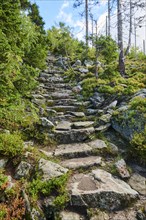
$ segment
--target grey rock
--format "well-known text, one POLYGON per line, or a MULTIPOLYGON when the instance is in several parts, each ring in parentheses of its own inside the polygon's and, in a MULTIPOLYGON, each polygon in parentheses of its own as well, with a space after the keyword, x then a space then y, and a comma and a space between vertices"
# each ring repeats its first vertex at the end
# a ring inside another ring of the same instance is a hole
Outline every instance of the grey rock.
POLYGON ((8 160, 7 158, 2 158, 4 159, 0 159, 0 169, 1 169, 5 168, 6 164, 7 164, 8 160))
POLYGON ((61 156, 69 158, 72 158, 82 156, 87 156, 91 154, 92 150, 92 149, 88 144, 84 143, 74 143, 76 144, 71 144, 59 145, 56 149, 54 153, 55 156, 61 156))
POLYGON ((129 180, 128 183, 131 187, 137 191, 142 195, 146 196, 146 178, 137 173, 134 173, 129 180))
POLYGON ((70 112, 70 114, 76 117, 85 117, 85 116, 84 112, 70 112))
POLYGON ((122 159, 120 160, 118 160, 115 164, 115 166, 119 174, 122 178, 129 178, 130 176, 130 174, 128 170, 127 169, 126 162, 122 159))
POLYGON ((63 175, 68 172, 68 169, 65 168, 56 163, 46 160, 42 158, 39 161, 39 170, 42 174, 42 177, 44 181, 46 181, 56 177, 59 177, 63 175))
POLYGON ((102 140, 98 139, 94 140, 90 142, 88 142, 88 144, 91 148, 92 146, 92 149, 98 149, 98 150, 102 149, 106 149, 107 147, 106 143, 102 140))
POLYGON ((72 67, 81 66, 82 64, 80 60, 77 60, 73 65, 72 67))
POLYGON ((96 106, 96 102, 99 103, 105 102, 103 101, 105 100, 103 94, 98 92, 95 92, 93 96, 93 97, 90 98, 90 99, 93 103, 94 105, 94 101, 96 106))
POLYGON ((41 120, 42 126, 50 128, 53 128, 54 126, 54 125, 51 121, 44 117, 40 118, 41 120))
POLYGON ((81 122, 76 122, 72 123, 71 127, 74 129, 79 129, 82 128, 80 129, 89 127, 93 126, 94 122, 92 121, 79 121, 81 122))
POLYGON ((142 89, 140 90, 133 95, 132 99, 136 97, 139 97, 146 98, 146 89, 142 89))
POLYGON ((88 73, 88 69, 83 68, 79 68, 79 72, 84 73, 88 73))
POLYGON ((99 121, 102 125, 103 122, 105 124, 106 123, 110 123, 112 115, 111 117, 111 114, 107 113, 109 114, 105 114, 100 117, 99 116, 99 121))
POLYGON ((80 93, 82 90, 82 89, 81 85, 76 85, 78 86, 73 87, 72 91, 76 93, 80 93))
POLYGON ((75 158, 63 161, 62 163, 61 161, 61 165, 70 169, 86 168, 88 168, 92 166, 94 166, 101 165, 102 161, 102 158, 101 157, 93 156, 87 156, 89 157, 79 158, 75 158))
POLYGON ((111 120, 112 127, 122 136, 129 141, 131 141, 135 133, 140 133, 144 130, 145 124, 145 120, 143 120, 144 118, 143 114, 138 112, 139 111, 132 110, 128 110, 124 112, 123 111, 117 115, 112 117, 111 120), (133 114, 133 117, 131 117, 131 114, 133 114))
POLYGON ((84 216, 81 215, 77 213, 68 211, 62 211, 60 214, 60 216, 61 220, 85 220, 84 216))
POLYGON ((37 210, 34 208, 33 208, 30 214, 31 215, 31 219, 34 220, 46 220, 45 216, 43 214, 42 210, 38 210, 37 208, 37 210))
POLYGON ((123 181, 119 179, 114 178, 111 174, 105 171, 100 169, 95 169, 97 170, 93 170, 90 174, 75 174, 70 181, 68 188, 70 190, 71 204, 72 206, 85 207, 99 208, 111 211, 120 209, 123 207, 127 207, 130 203, 131 202, 138 198, 138 193, 134 190, 126 183, 123 181))
POLYGON ((78 109, 78 107, 73 105, 68 106, 70 105, 56 105, 52 107, 49 108, 52 109, 53 109, 57 111, 64 111, 62 112, 67 111, 74 111, 78 109))
POLYGON ((68 131, 55 130, 54 132, 55 138, 56 136, 56 141, 60 144, 79 143, 78 142, 86 141, 84 140, 89 139, 89 136, 95 132, 93 131, 95 131, 93 127, 88 127, 90 128, 78 129, 72 129, 68 131))
POLYGON ((55 129, 58 130, 70 130, 71 128, 71 123, 68 121, 62 121, 58 123, 55 129))
POLYGON ((110 142, 109 141, 109 146, 111 150, 112 153, 116 155, 120 152, 119 151, 118 147, 114 144, 110 142))
POLYGON ((114 101, 110 104, 108 104, 110 105, 105 108, 107 109, 114 109, 117 105, 118 101, 116 100, 114 101))
POLYGON ((31 164, 28 163, 24 161, 21 161, 17 168, 15 172, 15 179, 20 179, 24 177, 24 178, 28 178, 30 174, 30 172, 32 168, 31 164))
POLYGON ((34 94, 31 96, 35 99, 44 99, 44 96, 39 94, 34 94))
POLYGON ((84 63, 85 66, 88 67, 92 67, 93 65, 93 61, 89 60, 85 60, 84 63))
POLYGON ((88 116, 89 115, 93 115, 97 113, 99 111, 96 109, 88 108, 87 111, 88 116))
POLYGON ((111 123, 107 123, 107 124, 99 126, 100 127, 95 128, 95 131, 99 132, 103 132, 107 130, 108 130, 108 129, 111 125, 111 123))

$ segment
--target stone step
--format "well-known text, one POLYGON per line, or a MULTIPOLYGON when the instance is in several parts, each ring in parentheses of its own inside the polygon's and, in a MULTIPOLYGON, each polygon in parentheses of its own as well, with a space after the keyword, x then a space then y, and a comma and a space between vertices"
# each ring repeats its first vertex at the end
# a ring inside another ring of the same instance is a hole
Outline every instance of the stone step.
POLYGON ((55 110, 59 112, 61 112, 64 111, 62 112, 69 111, 75 111, 79 108, 76 106, 71 105, 73 106, 58 105, 54 105, 56 106, 50 107, 50 108, 55 110))
POLYGON ((63 120, 65 121, 60 121, 55 128, 57 130, 67 130, 65 131, 71 130, 71 123, 68 121, 67 121, 63 120))
POLYGON ((68 131, 65 131, 55 130, 54 133, 56 141, 60 144, 65 144, 72 143, 81 142, 86 140, 89 139, 90 135, 94 134, 95 131, 93 127, 88 127, 90 128, 80 129, 72 129, 68 131))
POLYGON ((82 143, 62 144, 57 147, 54 152, 54 156, 59 156, 67 158, 86 157, 84 156, 94 155, 96 150, 98 150, 98 152, 102 151, 108 148, 104 141, 100 140, 101 139, 96 139, 96 140, 88 142, 89 143, 82 143))
POLYGON ((98 156, 89 156, 87 157, 79 158, 75 158, 62 161, 61 164, 64 167, 71 169, 87 168, 97 165, 95 166, 103 164, 102 163, 102 158, 98 156))
POLYGON ((71 128, 75 129, 79 129, 86 128, 93 126, 94 122, 92 121, 80 121, 72 123, 71 128))
POLYGON ((56 100, 61 99, 69 99, 73 98, 73 96, 70 91, 68 94, 67 92, 63 93, 58 92, 54 92, 49 94, 51 96, 49 97, 53 97, 51 98, 55 100, 58 99, 56 100))
MULTIPOLYGON (((54 99, 56 100, 48 99, 47 102, 48 103, 53 103, 53 105, 59 105, 57 106, 62 105, 67 105, 65 106, 70 105, 74 105, 74 104, 76 101, 77 100, 72 98, 70 99, 54 99)), ((48 96, 44 95, 45 98, 47 98, 47 97, 48 96)))
POLYGON ((52 88, 53 87, 58 88, 71 89, 72 88, 71 85, 70 85, 67 83, 57 83, 53 84, 53 83, 46 82, 46 84, 45 82, 43 87, 47 89, 49 89, 51 87, 52 88))
POLYGON ((133 202, 137 199, 139 198, 138 193, 134 190, 125 182, 119 179, 114 177, 109 173, 101 169, 95 169, 97 170, 93 170, 88 174, 74 174, 71 178, 68 184, 67 188, 70 194, 70 205, 75 207, 82 208, 86 207, 87 208, 98 208, 110 211, 118 210, 129 206, 133 202))

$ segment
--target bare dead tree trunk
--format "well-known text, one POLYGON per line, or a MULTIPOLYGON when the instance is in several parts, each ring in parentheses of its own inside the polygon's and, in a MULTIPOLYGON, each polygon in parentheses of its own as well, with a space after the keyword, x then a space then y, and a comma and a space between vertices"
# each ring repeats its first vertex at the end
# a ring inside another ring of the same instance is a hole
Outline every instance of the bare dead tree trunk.
POLYGON ((108 36, 112 35, 110 34, 111 22, 111 0, 108 0, 108 36))
POLYGON ((96 48, 95 61, 95 76, 97 80, 98 77, 98 59, 97 61, 98 57, 98 51, 97 38, 97 20, 95 21, 96 29, 96 46, 95 44, 96 48))
POLYGON ((88 49, 88 0, 85 0, 85 13, 86 27, 86 46, 88 49))
POLYGON ((133 11, 132 0, 130 0, 130 11, 129 24, 129 33, 128 44, 125 52, 125 56, 128 55, 131 45, 131 41, 132 29, 132 21, 133 11))
POLYGON ((122 0, 117 0, 117 12, 118 28, 118 38, 119 54, 119 69, 121 76, 124 76, 125 74, 125 66, 124 57, 123 42, 123 34, 122 19, 122 0))

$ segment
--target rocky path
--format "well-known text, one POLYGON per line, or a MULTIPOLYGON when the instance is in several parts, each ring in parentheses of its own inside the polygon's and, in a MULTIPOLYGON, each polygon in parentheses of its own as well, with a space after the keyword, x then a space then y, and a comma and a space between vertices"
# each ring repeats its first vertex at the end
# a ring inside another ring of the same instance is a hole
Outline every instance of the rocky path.
POLYGON ((136 176, 132 182, 133 175, 130 174, 127 168, 124 160, 120 159, 114 165, 119 176, 111 174, 115 155, 117 155, 118 150, 114 144, 105 142, 104 140, 97 138, 97 132, 101 129, 96 128, 93 116, 89 114, 90 104, 91 103, 82 101, 79 93, 73 92, 72 85, 66 82, 63 73, 64 71, 55 64, 55 57, 50 57, 48 61, 48 70, 40 74, 39 81, 40 83, 37 94, 35 92, 33 102, 39 106, 46 105, 45 112, 43 108, 40 109, 42 124, 43 128, 48 131, 51 137, 55 139, 57 146, 52 150, 45 148, 40 150, 47 156, 59 159, 59 162, 56 164, 43 159, 40 162, 40 166, 44 173, 46 179, 48 179, 62 175, 70 170, 73 170, 71 176, 68 182, 67 189, 69 193, 70 197, 68 208, 60 214, 62 220, 80 220, 78 219, 103 220, 109 219, 116 220, 126 220, 146 219, 144 215, 141 211, 141 206, 145 200, 146 192, 145 178, 141 176, 141 179, 137 184, 133 183, 136 179, 138 174, 136 172, 136 176), (133 202, 137 202, 132 207, 128 208, 133 202))

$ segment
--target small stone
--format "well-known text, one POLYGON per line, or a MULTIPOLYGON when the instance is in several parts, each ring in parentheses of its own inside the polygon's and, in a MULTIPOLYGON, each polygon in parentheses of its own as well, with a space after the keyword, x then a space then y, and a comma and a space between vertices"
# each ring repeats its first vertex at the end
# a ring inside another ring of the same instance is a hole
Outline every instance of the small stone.
POLYGON ((145 196, 146 196, 146 178, 137 173, 134 173, 129 180, 128 183, 130 186, 141 194, 145 196))
POLYGON ((17 168, 15 172, 15 179, 21 179, 22 177, 27 178, 29 176, 30 172, 30 171, 32 168, 32 166, 28 163, 24 161, 21 161, 17 168))
POLYGON ((129 178, 130 176, 130 174, 128 170, 127 169, 125 161, 122 159, 120 160, 118 160, 115 164, 117 170, 119 174, 122 178, 129 178))
POLYGON ((42 158, 39 161, 39 169, 42 173, 43 177, 43 180, 46 181, 51 179, 55 177, 59 177, 63 175, 68 172, 68 169, 65 168, 56 163, 46 160, 42 158))
POLYGON ((3 168, 1 169, 5 168, 6 165, 8 161, 8 159, 4 158, 6 159, 0 159, 0 169, 3 168))
POLYGON ((40 117, 42 124, 42 126, 50 128, 53 128, 54 126, 54 125, 51 121, 44 117, 42 117, 41 119, 40 117))
POLYGON ((85 117, 85 116, 84 112, 70 112, 71 115, 78 117, 85 117))
POLYGON ((112 124, 108 123, 107 124, 99 126, 100 127, 95 128, 95 131, 102 132, 107 131, 105 130, 109 130, 108 129, 111 125, 112 124))
POLYGON ((88 73, 88 69, 83 68, 79 68, 79 72, 84 73, 88 73))
POLYGON ((92 121, 83 121, 79 122, 76 122, 72 123, 71 127, 74 129, 80 129, 89 127, 93 126, 94 122, 92 121))
POLYGON ((107 148, 107 145, 106 144, 103 140, 97 139, 95 140, 94 140, 90 142, 88 142, 88 145, 94 149, 102 149, 107 148))
POLYGON ((60 214, 61 220, 85 220, 84 216, 78 214, 78 213, 66 211, 62 211, 60 214))

